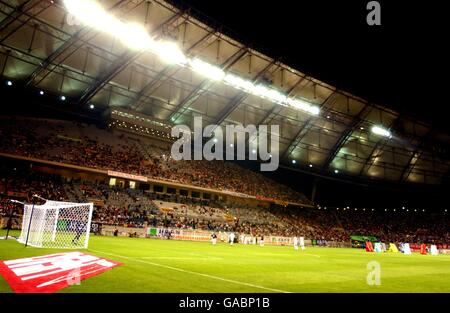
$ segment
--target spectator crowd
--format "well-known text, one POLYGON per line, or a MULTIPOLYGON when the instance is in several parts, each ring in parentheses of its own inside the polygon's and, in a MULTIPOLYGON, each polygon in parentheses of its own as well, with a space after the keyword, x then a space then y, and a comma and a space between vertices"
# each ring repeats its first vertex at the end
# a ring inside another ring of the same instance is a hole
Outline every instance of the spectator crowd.
MULTIPOLYGON (((171 227, 185 229, 198 229, 220 231, 229 231, 256 236, 271 235, 288 237, 303 236, 308 239, 339 242, 350 242, 350 235, 373 235, 385 242, 438 243, 450 244, 450 216, 444 212, 407 212, 403 210, 386 212, 382 209, 362 211, 348 210, 327 210, 316 208, 301 208, 292 206, 251 206, 234 203, 185 197, 180 195, 155 193, 140 190, 111 187, 105 184, 64 178, 59 176, 41 173, 35 171, 19 169, 7 177, 2 174, 0 188, 0 218, 7 218, 13 208, 15 216, 20 216, 20 207, 7 200, 14 198, 31 202, 31 195, 35 193, 52 200, 64 200, 77 202, 96 201, 93 217, 93 222, 98 224, 131 227, 171 227)), ((15 226, 19 226, 20 222, 16 219, 15 226)))
POLYGON ((112 129, 102 129, 96 126, 67 121, 18 118, 10 118, 2 118, 0 126, 0 135, 2 139, 0 146, 0 152, 42 159, 92 168, 117 171, 129 174, 141 175, 146 177, 224 191, 228 191, 253 196, 300 203, 311 203, 304 195, 272 180, 259 173, 250 170, 231 162, 198 160, 197 161, 173 160, 170 156, 170 146, 157 145, 152 139, 129 135, 112 129))

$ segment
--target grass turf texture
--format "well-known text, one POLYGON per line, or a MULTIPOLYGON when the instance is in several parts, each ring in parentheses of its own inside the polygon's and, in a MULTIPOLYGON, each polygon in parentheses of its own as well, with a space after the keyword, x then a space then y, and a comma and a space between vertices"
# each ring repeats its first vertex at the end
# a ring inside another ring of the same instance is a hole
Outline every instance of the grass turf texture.
MULTIPOLYGON (((437 256, 413 254, 409 255, 388 253, 378 254, 356 249, 330 248, 308 248, 304 251, 296 251, 291 247, 281 247, 219 244, 214 247, 209 243, 167 240, 92 236, 87 253, 121 262, 123 265, 94 277, 82 281, 80 285, 71 286, 60 291, 82 293, 111 292, 306 292, 450 292, 450 256, 442 255, 437 256), (374 260, 381 264, 381 286, 370 286, 365 282, 368 272, 367 263, 374 260)), ((12 240, 0 240, 0 261, 49 254, 59 250, 27 247, 12 240)), ((0 292, 12 292, 7 284, 0 276, 0 292)), ((1 230, 0 235, 5 235, 1 230)))

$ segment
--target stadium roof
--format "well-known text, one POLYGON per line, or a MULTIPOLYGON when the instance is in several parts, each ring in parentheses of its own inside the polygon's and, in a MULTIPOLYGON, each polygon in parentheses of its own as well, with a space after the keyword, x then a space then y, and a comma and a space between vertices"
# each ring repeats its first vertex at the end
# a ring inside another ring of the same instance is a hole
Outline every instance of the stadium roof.
POLYGON ((146 114, 169 123, 190 125, 194 116, 201 114, 206 122, 218 124, 238 123, 247 124, 272 124, 281 125, 280 156, 287 165, 333 174, 345 174, 398 181, 438 184, 450 174, 450 136, 430 125, 401 114, 386 107, 367 101, 308 76, 241 43, 193 17, 187 9, 183 11, 163 0, 111 0, 99 1, 103 7, 119 18, 142 25, 156 39, 176 42, 186 56, 200 59, 244 79, 273 88, 290 97, 302 100, 321 109, 317 115, 246 92, 224 83, 208 79, 186 66, 168 64, 151 50, 131 50, 115 38, 102 31, 83 25, 68 13, 62 1, 0 1, 0 63, 2 76, 33 88, 64 96, 82 106, 93 103, 97 107, 121 108, 146 114), (372 132, 374 126, 390 132, 384 137, 382 131, 372 132))

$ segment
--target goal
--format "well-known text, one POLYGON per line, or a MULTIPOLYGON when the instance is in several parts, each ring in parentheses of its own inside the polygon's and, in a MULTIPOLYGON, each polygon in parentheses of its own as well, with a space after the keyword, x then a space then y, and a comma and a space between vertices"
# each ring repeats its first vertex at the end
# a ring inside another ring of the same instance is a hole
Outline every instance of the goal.
POLYGON ((40 205, 25 204, 23 217, 21 234, 18 241, 34 247, 45 248, 76 249, 88 247, 89 238, 93 207, 93 203, 76 203, 47 200, 44 204, 40 205))

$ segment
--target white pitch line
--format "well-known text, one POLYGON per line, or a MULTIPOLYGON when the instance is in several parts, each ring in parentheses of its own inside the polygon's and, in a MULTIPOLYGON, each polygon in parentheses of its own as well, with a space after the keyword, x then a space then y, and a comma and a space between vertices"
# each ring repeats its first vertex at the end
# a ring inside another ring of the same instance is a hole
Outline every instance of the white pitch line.
POLYGON ((200 276, 218 280, 232 283, 246 286, 269 291, 281 293, 290 293, 290 292, 272 288, 265 287, 249 283, 228 279, 217 276, 202 273, 186 270, 179 268, 171 266, 156 263, 142 260, 130 257, 120 255, 112 253, 109 253, 97 250, 89 249, 91 251, 118 257, 131 260, 137 262, 139 262, 156 266, 181 272, 200 276))
POLYGON ((137 257, 135 258, 144 259, 160 259, 177 260, 218 260, 223 258, 211 257, 175 257, 167 256, 165 257, 137 257))
POLYGON ((305 253, 302 254, 312 256, 320 258, 321 256, 320 255, 305 253))

